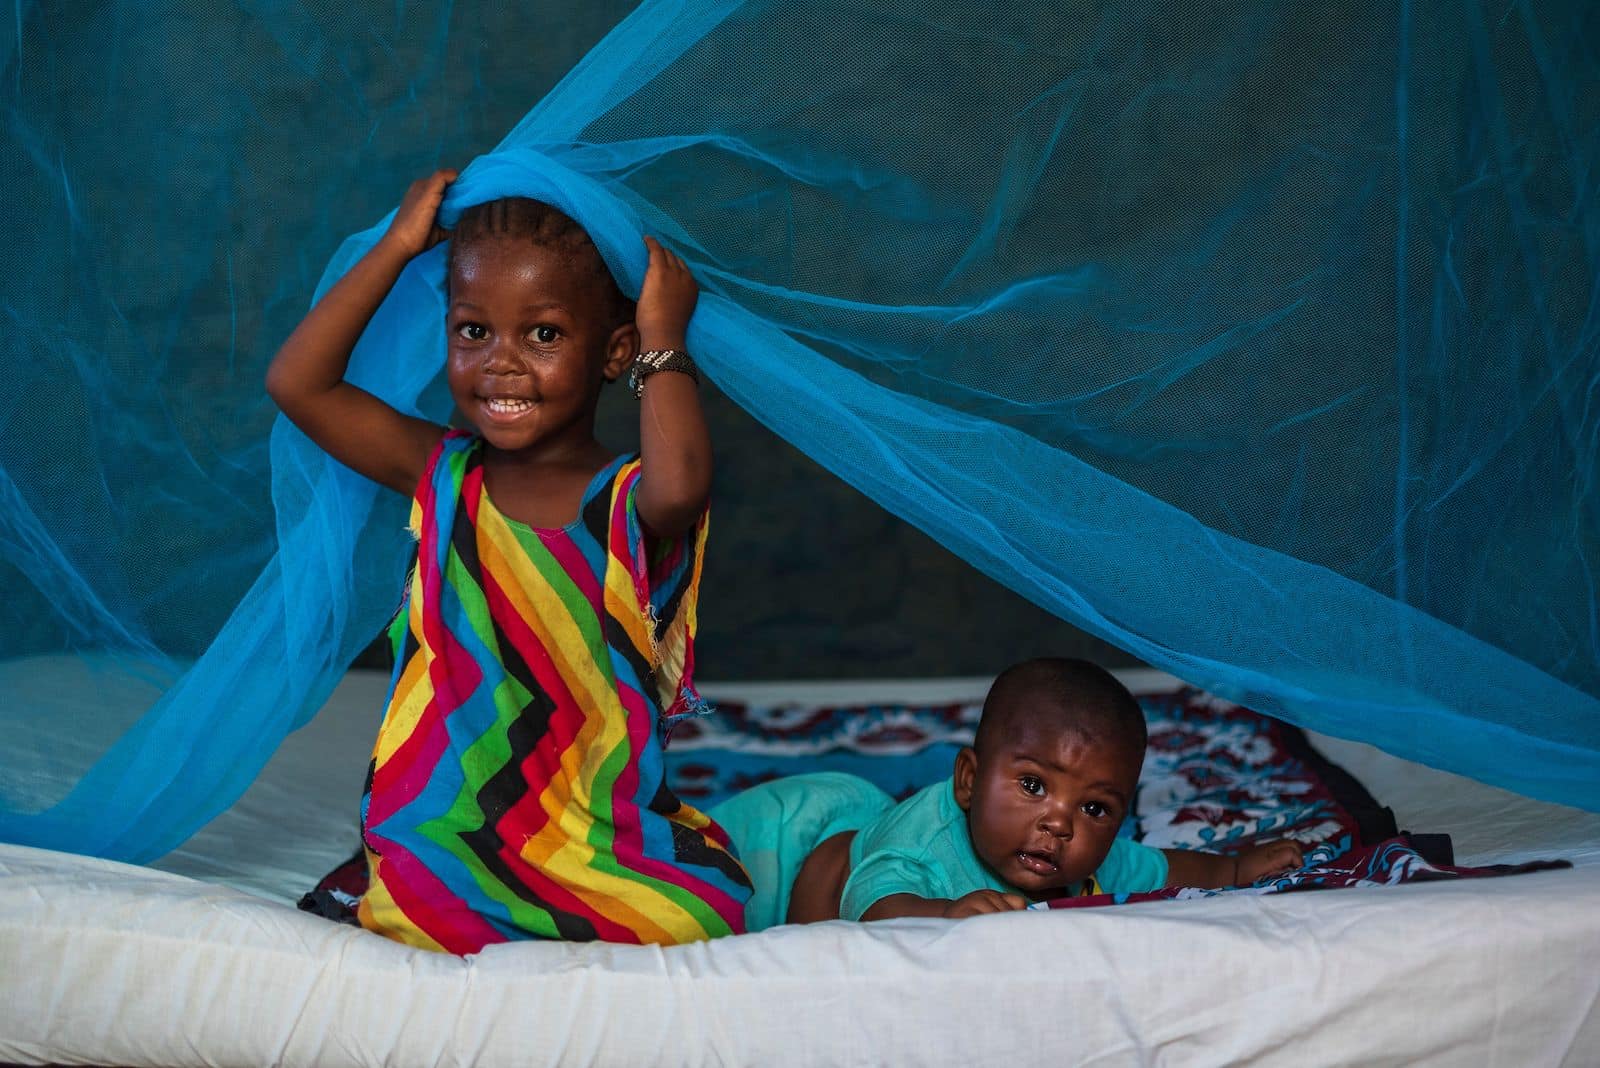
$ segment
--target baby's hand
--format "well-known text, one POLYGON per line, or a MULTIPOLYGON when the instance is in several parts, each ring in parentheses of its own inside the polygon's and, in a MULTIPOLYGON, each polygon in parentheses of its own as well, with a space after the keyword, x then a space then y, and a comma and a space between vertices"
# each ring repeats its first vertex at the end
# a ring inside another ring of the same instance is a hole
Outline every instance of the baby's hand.
POLYGON ((967 894, 951 902, 943 911, 944 918, 962 918, 984 914, 1026 909, 1028 902, 1022 895, 1013 893, 1002 893, 988 889, 981 889, 967 894))
POLYGON ((684 349, 687 326, 697 301, 698 288, 685 263, 647 235, 644 240, 649 250, 649 264, 636 308, 635 323, 639 334, 641 350, 684 349))
POLYGON ((1265 877, 1285 874, 1298 869, 1304 865, 1303 850, 1298 843, 1286 839, 1252 846, 1236 856, 1236 885, 1244 886, 1252 884, 1265 877))
POLYGON ((455 169, 440 169, 429 176, 415 181, 409 187, 383 240, 404 251, 408 258, 427 250, 446 238, 449 233, 437 224, 437 213, 447 188, 459 176, 455 169))

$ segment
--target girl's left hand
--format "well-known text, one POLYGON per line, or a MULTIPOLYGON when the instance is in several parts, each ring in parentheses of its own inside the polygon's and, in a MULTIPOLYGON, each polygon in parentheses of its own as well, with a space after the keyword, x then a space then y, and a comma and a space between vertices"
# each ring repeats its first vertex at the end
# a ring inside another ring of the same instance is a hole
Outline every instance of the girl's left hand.
POLYGON ((641 350, 684 349, 688 323, 697 302, 698 286, 684 262, 649 235, 643 239, 649 250, 649 264, 636 308, 635 320, 641 350))

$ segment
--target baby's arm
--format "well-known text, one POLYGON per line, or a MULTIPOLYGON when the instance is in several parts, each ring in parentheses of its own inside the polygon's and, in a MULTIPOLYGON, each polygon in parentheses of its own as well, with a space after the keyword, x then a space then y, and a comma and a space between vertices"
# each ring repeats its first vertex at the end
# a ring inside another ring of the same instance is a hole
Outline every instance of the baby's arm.
POLYGON ((277 353, 267 372, 266 389, 286 416, 323 450, 360 474, 409 496, 444 428, 401 413, 369 393, 343 380, 357 340, 410 259, 444 238, 434 219, 446 188, 457 177, 454 170, 442 170, 412 184, 386 234, 315 305, 277 353))
POLYGON ((1163 850, 1168 862, 1167 886, 1212 888, 1249 885, 1268 875, 1288 873, 1304 865, 1303 852, 1298 843, 1287 839, 1252 846, 1237 855, 1230 856, 1182 850, 1163 850))
MULTIPOLYGON (((641 521, 652 534, 669 538, 685 533, 698 521, 709 495, 712 473, 712 452, 694 378, 686 374, 663 371, 644 378, 641 402, 641 475, 635 499, 641 521)), ((644 238, 651 254, 635 317, 641 351, 685 349, 687 327, 698 297, 697 285, 684 263, 652 238, 644 238)))
POLYGON ((907 893, 893 894, 877 901, 862 914, 861 919, 867 921, 909 916, 925 916, 943 918, 962 918, 983 914, 1027 909, 1028 902, 1021 894, 1003 893, 989 889, 979 889, 956 899, 930 899, 907 893))

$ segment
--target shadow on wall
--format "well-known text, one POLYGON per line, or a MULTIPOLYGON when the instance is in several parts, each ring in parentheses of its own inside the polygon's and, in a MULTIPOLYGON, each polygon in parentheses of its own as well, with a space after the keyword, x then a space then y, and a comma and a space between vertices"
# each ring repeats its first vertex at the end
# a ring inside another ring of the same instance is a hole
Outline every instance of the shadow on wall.
POLYGON ((697 649, 700 676, 709 679, 990 675, 1019 659, 1042 655, 1082 656, 1110 666, 1135 666, 1133 656, 1080 631, 973 568, 918 529, 892 515, 768 431, 717 391, 704 391, 718 467, 697 649))

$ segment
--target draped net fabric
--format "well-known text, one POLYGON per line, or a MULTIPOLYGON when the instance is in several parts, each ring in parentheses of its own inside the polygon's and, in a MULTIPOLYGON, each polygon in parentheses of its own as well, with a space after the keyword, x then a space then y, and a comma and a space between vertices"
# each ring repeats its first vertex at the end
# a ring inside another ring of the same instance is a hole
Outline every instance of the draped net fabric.
MULTIPOLYGON (((598 39, 618 13, 540 14, 519 37, 450 5, 106 4, 68 13, 19 3, 0 54, 8 183, 0 454, 0 668, 6 669, 0 837, 139 861, 171 849, 242 792, 286 732, 305 722, 394 608, 407 553, 402 503, 328 460, 273 412, 260 387, 266 362, 298 317, 331 242, 391 208, 408 179, 444 164, 504 95, 557 84, 453 187, 444 212, 507 193, 551 199, 586 224, 626 290, 642 280, 641 232, 656 233, 684 255, 704 287, 689 342, 706 373, 744 409, 842 478, 1041 606, 1157 666, 1270 714, 1546 799, 1600 809, 1600 497, 1593 484, 1600 423, 1600 16, 1585 2, 1276 5, 1201 3, 1024 4, 647 2, 598 39), (31 669, 74 655, 94 700, 31 669)), ((440 248, 411 265, 357 347, 352 378, 400 407, 443 420, 440 248)), ((382 220, 346 239, 321 275, 320 292, 382 234, 382 220)))

